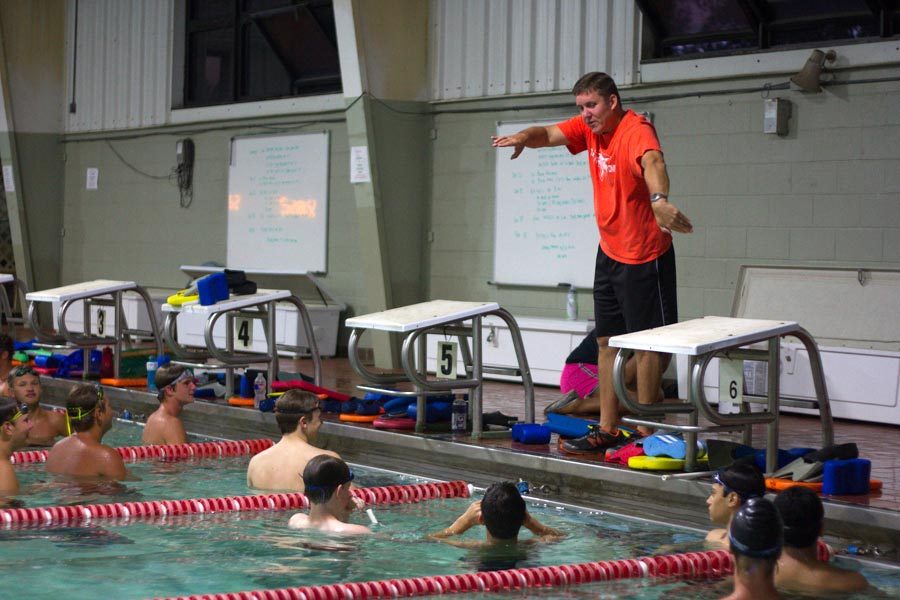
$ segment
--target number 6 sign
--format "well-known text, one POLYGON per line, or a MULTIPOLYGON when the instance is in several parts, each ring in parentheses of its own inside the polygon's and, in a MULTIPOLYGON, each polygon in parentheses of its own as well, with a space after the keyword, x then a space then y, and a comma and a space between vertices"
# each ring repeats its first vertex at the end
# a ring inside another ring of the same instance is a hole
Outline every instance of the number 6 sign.
POLYGON ((719 358, 719 412, 725 414, 733 412, 732 406, 740 406, 743 400, 743 361, 741 360, 719 358))

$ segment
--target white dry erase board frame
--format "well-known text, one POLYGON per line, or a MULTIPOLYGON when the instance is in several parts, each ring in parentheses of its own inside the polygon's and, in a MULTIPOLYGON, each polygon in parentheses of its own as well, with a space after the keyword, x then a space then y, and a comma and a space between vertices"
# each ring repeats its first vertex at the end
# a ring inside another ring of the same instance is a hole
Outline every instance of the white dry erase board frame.
MULTIPOLYGON (((515 160, 510 160, 512 148, 499 148, 496 154, 494 263, 493 282, 499 284, 555 287, 560 283, 569 283, 578 288, 591 289, 599 237, 593 209, 593 194, 585 153, 574 156, 563 146, 551 148, 527 149, 515 160)), ((501 122, 497 124, 497 135, 509 135, 531 125, 551 125, 560 121, 501 122)))
POLYGON ((236 137, 232 139, 228 181, 227 264, 229 268, 242 269, 259 273, 300 274, 326 272, 327 259, 329 153, 329 133, 311 133, 236 137))

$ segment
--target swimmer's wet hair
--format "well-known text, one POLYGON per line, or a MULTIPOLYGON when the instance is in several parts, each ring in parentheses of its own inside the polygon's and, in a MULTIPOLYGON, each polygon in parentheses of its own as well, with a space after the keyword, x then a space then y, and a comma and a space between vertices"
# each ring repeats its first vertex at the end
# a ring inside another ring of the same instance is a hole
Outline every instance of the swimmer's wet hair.
POLYGON ((88 430, 94 425, 96 418, 96 409, 103 403, 103 395, 102 388, 89 384, 84 384, 73 387, 66 400, 66 413, 72 430, 79 432, 88 430))
POLYGON ((157 389, 157 395, 160 402, 165 399, 165 388, 169 386, 179 378, 187 369, 184 365, 170 363, 159 367, 154 376, 154 383, 157 389))
POLYGON ((526 516, 526 504, 516 486, 510 482, 498 482, 488 487, 481 502, 481 511, 485 527, 494 538, 505 540, 516 539, 526 516))
POLYGON ((824 511, 822 502, 816 493, 806 487, 794 486, 778 494, 774 502, 784 524, 784 544, 791 547, 802 548, 813 546, 816 542, 821 532, 824 518, 824 511))
POLYGON ((274 409, 276 421, 282 434, 293 433, 297 428, 302 417, 310 418, 312 413, 319 408, 319 399, 316 395, 306 391, 297 389, 290 389, 276 400, 274 409))
POLYGON ((304 492, 311 504, 323 504, 329 501, 338 487, 353 480, 353 472, 343 460, 326 454, 322 454, 312 458, 305 467, 302 476, 304 484, 304 492))

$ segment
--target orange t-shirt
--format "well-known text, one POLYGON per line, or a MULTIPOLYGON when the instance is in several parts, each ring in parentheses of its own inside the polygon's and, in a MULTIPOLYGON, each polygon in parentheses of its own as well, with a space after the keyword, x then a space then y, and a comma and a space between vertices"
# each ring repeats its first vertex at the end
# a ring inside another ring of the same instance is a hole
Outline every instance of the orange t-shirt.
POLYGON ((595 135, 579 115, 557 125, 568 140, 567 148, 573 154, 589 150, 589 169, 593 183, 595 216, 600 233, 600 244, 606 255, 621 263, 640 264, 656 259, 667 251, 671 245, 671 235, 658 226, 650 204, 649 195, 641 166, 641 159, 648 150, 661 151, 654 127, 647 119, 628 110, 610 137, 595 135))

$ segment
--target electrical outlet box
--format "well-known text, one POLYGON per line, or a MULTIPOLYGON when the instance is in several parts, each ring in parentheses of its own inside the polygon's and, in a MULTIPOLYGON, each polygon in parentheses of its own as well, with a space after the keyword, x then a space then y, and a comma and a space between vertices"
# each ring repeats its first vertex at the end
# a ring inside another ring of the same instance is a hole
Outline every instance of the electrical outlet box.
POLYGON ((788 135, 788 121, 791 115, 791 105, 789 101, 781 98, 773 98, 764 100, 764 133, 769 134, 776 134, 780 136, 788 135))

